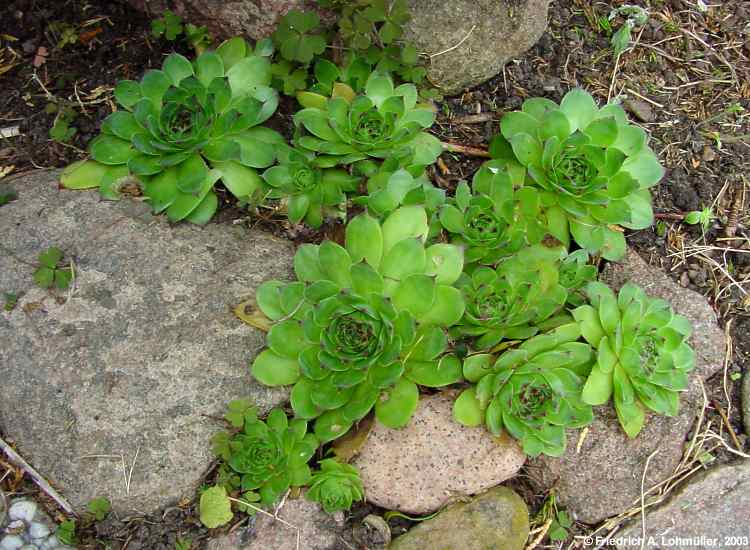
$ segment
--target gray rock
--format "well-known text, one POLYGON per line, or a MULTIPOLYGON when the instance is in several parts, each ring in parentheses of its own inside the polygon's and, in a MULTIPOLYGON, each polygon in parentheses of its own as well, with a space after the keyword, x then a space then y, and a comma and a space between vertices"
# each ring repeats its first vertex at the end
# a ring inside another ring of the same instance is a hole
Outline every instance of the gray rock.
POLYGON ((634 115, 637 119, 643 122, 651 122, 655 120, 656 116, 650 104, 645 101, 637 99, 628 99, 624 101, 623 105, 627 111, 634 115))
POLYGON ((360 470, 367 500, 384 508, 395 509, 414 514, 427 514, 454 500, 484 491, 514 476, 525 462, 525 456, 516 442, 506 437, 496 438, 482 427, 468 428, 457 423, 452 416, 453 399, 443 394, 422 398, 417 410, 408 425, 402 429, 394 430, 376 422, 354 463, 360 470))
POLYGON ((725 338, 717 323, 716 316, 704 297, 690 290, 679 287, 660 270, 649 266, 635 251, 631 250, 623 264, 609 264, 604 271, 604 279, 617 289, 626 281, 631 281, 643 287, 648 294, 668 300, 676 311, 688 317, 693 324, 694 330, 691 343, 696 352, 696 366, 689 390, 681 396, 680 412, 674 418, 648 414, 645 427, 636 439, 629 439, 619 426, 615 411, 611 405, 595 408, 595 422, 587 428, 585 437, 580 444, 581 430, 571 430, 568 435, 568 449, 560 459, 543 456, 529 463, 528 473, 544 486, 555 486, 561 504, 579 520, 588 523, 595 523, 626 510, 639 501, 641 480, 648 457, 657 450, 649 463, 645 484, 647 488, 668 478, 681 459, 686 437, 703 402, 699 379, 709 377, 721 368, 724 356, 725 338))
MULTIPOLYGON (((646 511, 646 548, 678 548, 686 550, 696 550, 706 548, 748 548, 750 532, 750 461, 745 460, 731 465, 718 466, 689 480, 661 505, 646 511), (655 544, 650 543, 652 536, 655 544)), ((639 516, 634 523, 617 533, 614 538, 621 541, 617 548, 624 549, 640 548, 640 542, 634 543, 642 534, 642 524, 639 516)))
POLYGON ((408 0, 412 18, 406 28, 405 38, 412 41, 419 51, 429 55, 428 70, 429 79, 448 95, 457 93, 466 88, 477 85, 497 75, 508 61, 523 54, 541 37, 547 25, 548 0, 408 0))
POLYGON ((746 433, 750 434, 750 371, 746 370, 743 374, 741 390, 741 405, 743 422, 746 433))
POLYGON ((13 181, 20 199, 2 207, 0 217, 3 251, 0 255, 0 290, 22 295, 14 311, 0 313, 0 430, 16 442, 20 453, 79 507, 98 495, 108 497, 116 511, 150 511, 191 493, 211 461, 209 437, 221 426, 212 418, 221 414, 227 401, 246 395, 264 410, 285 400, 286 392, 264 388, 250 379, 247 365, 264 344, 264 335, 236 320, 230 310, 265 279, 289 277, 293 245, 263 233, 215 223, 202 228, 184 224, 173 226, 151 216, 146 205, 132 201, 102 202, 97 193, 57 190, 58 172, 37 172, 13 181), (38 253, 54 244, 75 261, 75 285, 71 291, 49 292, 36 287, 31 278, 38 253))
POLYGON ((210 540, 208 544, 208 550, 331 550, 339 548, 338 541, 344 525, 336 521, 335 517, 325 513, 317 503, 308 501, 303 496, 295 500, 287 500, 278 512, 276 519, 260 514, 256 515, 250 522, 248 527, 239 529, 228 535, 210 540))
POLYGON ((405 534, 395 539, 391 545, 389 550, 523 550, 529 533, 529 517, 528 510, 523 500, 509 488, 498 486, 468 502, 458 503, 449 507, 434 518, 418 524, 405 534))
POLYGON ((187 21, 196 25, 205 25, 213 36, 221 39, 239 35, 246 35, 255 40, 269 36, 275 29, 279 19, 291 9, 316 10, 315 0, 168 0, 128 0, 128 3, 137 9, 145 12, 155 18, 159 17, 167 8, 182 16, 187 21))

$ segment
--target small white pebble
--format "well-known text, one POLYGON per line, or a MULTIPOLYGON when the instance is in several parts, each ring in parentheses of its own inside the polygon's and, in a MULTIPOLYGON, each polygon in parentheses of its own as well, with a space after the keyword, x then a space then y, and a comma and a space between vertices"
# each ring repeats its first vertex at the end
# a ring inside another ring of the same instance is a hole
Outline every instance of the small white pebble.
POLYGON ((60 543, 59 539, 54 535, 52 535, 46 540, 46 544, 44 548, 49 550, 54 549, 60 548, 62 545, 60 543))
POLYGON ((49 527, 43 523, 33 522, 29 527, 28 532, 30 537, 33 539, 43 538, 48 536, 51 532, 49 527))
POLYGON ((37 512, 37 506, 34 502, 27 500, 16 500, 10 507, 8 516, 9 515, 10 520, 20 519, 28 523, 32 522, 37 512))
POLYGON ((18 536, 14 535, 10 535, 0 539, 0 550, 20 550, 25 544, 22 538, 18 536))
POLYGON ((33 544, 28 544, 24 546, 19 550, 39 550, 38 546, 37 546, 33 544))

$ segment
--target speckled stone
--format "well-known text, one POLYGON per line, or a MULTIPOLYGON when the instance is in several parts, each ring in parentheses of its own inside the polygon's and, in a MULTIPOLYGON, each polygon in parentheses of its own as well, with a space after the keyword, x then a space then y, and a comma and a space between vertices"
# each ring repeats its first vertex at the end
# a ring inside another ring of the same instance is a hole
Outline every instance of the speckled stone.
POLYGON ((529 516, 527 507, 522 498, 512 490, 501 486, 492 489, 468 502, 454 504, 443 511, 436 517, 418 524, 403 535, 394 540, 388 550, 523 550, 529 534, 529 516))
POLYGON ((6 252, 0 253, 0 291, 17 293, 21 298, 13 312, 0 312, 0 425, 6 437, 16 441, 19 453, 56 486, 79 509, 94 497, 108 497, 116 511, 150 512, 191 494, 211 460, 210 437, 223 426, 215 421, 231 398, 248 397, 265 410, 286 400, 287 392, 263 387, 250 379, 247 366, 266 341, 264 334, 238 321, 230 310, 269 278, 290 278, 293 244, 258 231, 216 222, 200 228, 187 223, 172 225, 150 215, 147 205, 129 200, 114 202, 100 200, 97 192, 58 190, 58 172, 39 171, 10 182, 20 197, 0 210, 0 233, 6 252), (75 263, 75 286, 68 292, 40 290, 31 280, 39 252, 51 246, 60 247, 75 263), (124 480, 123 460, 130 480, 128 489, 124 480))
POLYGON ((523 54, 541 37, 547 25, 548 0, 407 0, 413 18, 405 25, 405 38, 413 42, 418 50, 430 56, 427 66, 429 78, 444 94, 451 95, 479 84, 499 74, 507 62, 523 54))
POLYGON ((208 544, 208 550, 331 550, 341 548, 338 544, 340 534, 343 528, 343 523, 338 523, 334 516, 325 513, 318 503, 307 501, 302 495, 299 499, 287 499, 278 513, 278 517, 289 525, 259 513, 243 528, 234 531, 228 535, 210 540, 208 544), (296 543, 299 532, 299 545, 296 543))
POLYGON ((506 437, 496 438, 482 427, 470 428, 458 424, 452 417, 453 399, 445 395, 438 394, 422 398, 413 418, 405 428, 396 430, 388 428, 376 422, 354 463, 360 469, 367 500, 381 507, 416 514, 429 513, 456 499, 481 492, 514 476, 524 463, 526 457, 516 442, 506 437))
POLYGON ((711 376, 723 367, 725 338, 713 310, 704 297, 675 283, 657 267, 650 266, 631 248, 622 264, 607 264, 602 278, 616 289, 629 280, 639 285, 650 295, 667 300, 676 312, 688 317, 694 329, 690 342, 696 353, 696 367, 692 374, 689 389, 680 396, 680 412, 674 417, 647 414, 646 423, 638 437, 631 439, 621 430, 614 408, 610 404, 595 408, 595 420, 587 429, 581 442, 582 430, 568 430, 567 452, 560 458, 542 456, 529 462, 526 472, 543 486, 555 487, 560 503, 580 521, 593 524, 620 513, 639 502, 641 480, 648 457, 658 450, 649 463, 646 478, 646 488, 669 478, 681 459, 686 438, 703 403, 699 379, 711 376))
MULTIPOLYGON (((718 466, 689 480, 664 503, 646 511, 646 541, 653 537, 658 546, 647 543, 647 548, 678 548, 686 550, 696 550, 706 548, 750 548, 748 541, 750 534, 750 461, 744 460, 731 465, 718 466)), ((642 525, 639 515, 632 524, 617 533, 616 538, 626 540, 617 546, 621 550, 633 550, 641 548, 640 543, 632 542, 642 535, 642 525)))
POLYGON ((255 40, 269 36, 275 29, 280 17, 292 9, 319 11, 315 0, 127 0, 132 6, 156 18, 168 8, 179 14, 187 21, 193 24, 206 26, 213 37, 228 38, 239 35, 248 36, 255 40))

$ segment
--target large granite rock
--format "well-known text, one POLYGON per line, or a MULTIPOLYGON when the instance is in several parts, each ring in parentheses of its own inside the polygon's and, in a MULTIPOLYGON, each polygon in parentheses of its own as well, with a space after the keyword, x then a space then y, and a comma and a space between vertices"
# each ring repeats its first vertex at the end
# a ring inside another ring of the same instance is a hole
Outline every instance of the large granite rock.
POLYGON ((452 501, 486 490, 514 476, 525 462, 525 456, 516 442, 508 437, 496 438, 482 427, 468 428, 457 423, 452 416, 453 399, 440 394, 421 398, 417 411, 404 429, 395 430, 376 423, 354 463, 360 470, 367 500, 384 508, 400 510, 411 514, 427 514, 452 501))
MULTIPOLYGON (((508 61, 523 54, 539 39, 546 28, 549 0, 408 0, 412 17, 405 30, 405 38, 415 44, 419 51, 429 56, 427 63, 430 81, 446 94, 450 95, 479 84, 497 75, 508 61)), ((257 39, 269 36, 275 29, 279 19, 291 9, 316 10, 327 24, 335 20, 330 12, 322 12, 313 0, 127 0, 130 4, 156 18, 166 9, 171 9, 193 24, 207 26, 209 31, 218 38, 244 35, 257 39)))
POLYGON ((301 496, 297 500, 287 499, 276 515, 277 519, 259 513, 251 519, 248 525, 229 534, 209 541, 207 550, 337 550, 344 547, 339 542, 344 522, 339 523, 334 516, 327 514, 316 502, 311 502, 301 496))
POLYGON ((428 75, 431 82, 448 95, 454 94, 483 82, 500 73, 506 62, 522 54, 538 41, 546 28, 549 0, 407 0, 413 17, 407 26, 405 37, 416 45, 419 51, 428 54, 428 75))
POLYGON ((389 548, 391 550, 523 550, 529 534, 529 514, 523 499, 509 488, 500 486, 492 489, 468 502, 453 504, 434 518, 418 524, 405 534, 395 539, 389 548))
POLYGON ((725 348, 725 335, 719 327, 713 310, 704 297, 675 283, 660 270, 649 266, 635 251, 630 250, 623 264, 609 264, 602 277, 617 289, 626 281, 631 281, 643 287, 648 294, 668 300, 676 311, 688 317, 693 324, 694 332, 690 342, 696 352, 696 368, 693 372, 690 389, 682 395, 679 415, 672 417, 648 415, 645 427, 636 439, 629 439, 619 426, 614 408, 610 405, 595 408, 595 422, 588 427, 582 443, 578 449, 581 430, 571 430, 568 434, 568 449, 562 458, 540 457, 529 464, 529 473, 545 486, 556 485, 556 491, 563 506, 584 523, 595 523, 626 510, 639 501, 641 480, 648 457, 658 450, 649 463, 645 483, 646 489, 669 477, 681 459, 686 437, 703 402, 699 378, 705 379, 719 370, 723 363, 725 348))
MULTIPOLYGON (((732 465, 719 466, 688 481, 671 496, 665 503, 646 511, 646 548, 679 548, 687 550, 709 548, 746 548, 750 547, 750 461, 746 460, 732 465)), ((614 536, 620 550, 641 548, 640 539, 643 535, 643 526, 639 515, 637 520, 614 536)))
POLYGON ((20 294, 19 304, 10 312, 0 312, 0 431, 17 443, 19 452, 68 497, 76 507, 99 495, 110 499, 116 510, 150 511, 190 493, 211 461, 209 439, 220 425, 216 420, 228 400, 246 395, 265 409, 285 400, 285 392, 261 387, 248 375, 248 363, 264 344, 264 335, 235 319, 230 308, 270 277, 287 277, 291 272, 292 244, 239 226, 211 224, 203 228, 182 224, 173 227, 149 214, 147 205, 131 201, 102 202, 97 193, 57 190, 58 172, 37 172, 12 182, 20 199, 0 208, 0 291, 20 294), (65 251, 75 264, 75 284, 69 292, 49 292, 34 286, 32 275, 39 251, 54 245, 65 251))
POLYGON ((193 24, 206 26, 211 34, 218 38, 227 38, 239 35, 244 35, 256 40, 270 35, 275 29, 280 18, 292 9, 311 10, 316 9, 316 2, 312 0, 128 0, 129 4, 155 18, 159 17, 166 9, 170 9, 183 17, 185 21, 193 24))

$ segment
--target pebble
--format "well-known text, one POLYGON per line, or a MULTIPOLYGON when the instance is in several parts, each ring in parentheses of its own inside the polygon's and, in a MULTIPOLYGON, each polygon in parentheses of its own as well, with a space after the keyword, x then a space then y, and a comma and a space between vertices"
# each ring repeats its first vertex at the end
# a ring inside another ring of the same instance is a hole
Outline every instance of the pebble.
POLYGON ((27 499, 16 499, 10 506, 8 510, 8 525, 4 527, 0 517, 0 550, 73 550, 72 547, 61 544, 58 538, 52 533, 56 526, 52 521, 39 507, 35 502, 27 499))
POLYGON ((645 101, 637 99, 626 99, 623 104, 625 108, 639 120, 643 122, 651 122, 655 120, 656 116, 651 106, 645 101))

